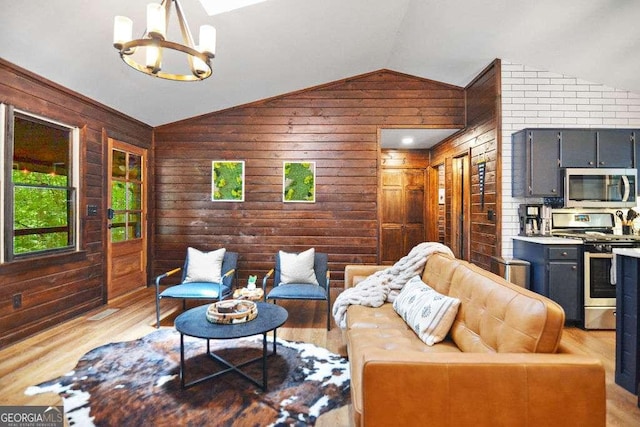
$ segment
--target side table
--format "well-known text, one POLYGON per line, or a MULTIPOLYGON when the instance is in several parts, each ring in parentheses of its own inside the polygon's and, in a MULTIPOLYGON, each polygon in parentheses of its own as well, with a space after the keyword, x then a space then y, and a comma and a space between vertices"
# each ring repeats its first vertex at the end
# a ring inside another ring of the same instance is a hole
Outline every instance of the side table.
POLYGON ((235 299, 246 299, 254 301, 262 301, 264 298, 264 292, 262 288, 257 288, 254 289, 242 288, 234 290, 233 297, 235 299))

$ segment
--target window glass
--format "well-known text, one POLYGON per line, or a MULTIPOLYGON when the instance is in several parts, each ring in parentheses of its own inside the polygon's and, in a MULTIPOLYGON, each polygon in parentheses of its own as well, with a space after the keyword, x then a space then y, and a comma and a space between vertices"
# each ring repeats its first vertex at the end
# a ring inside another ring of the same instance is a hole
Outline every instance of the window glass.
POLYGON ((127 209, 127 200, 125 188, 127 183, 118 181, 112 181, 111 201, 111 205, 112 209, 118 211, 127 209))
POLYGON ((111 229, 111 243, 141 238, 141 230, 142 224, 141 220, 142 202, 142 179, 141 175, 142 157, 136 154, 123 152, 117 149, 112 149, 112 158, 111 197, 110 203, 114 213, 114 217, 110 225, 111 229))
POLYGON ((4 200, 12 200, 13 229, 4 235, 13 240, 7 243, 9 258, 37 252, 67 249, 74 246, 74 211, 75 188, 71 187, 71 155, 72 133, 70 129, 30 117, 16 112, 13 118, 13 145, 11 184, 8 190, 13 192, 12 196, 4 200))
POLYGON ((127 230, 126 225, 126 213, 116 214, 113 219, 111 223, 111 229, 110 227, 111 235, 111 242, 119 242, 127 240, 126 231, 127 230))
POLYGON ((112 177, 120 177, 122 178, 126 176, 126 153, 116 150, 112 150, 112 177))
POLYGON ((140 183, 130 182, 127 184, 128 192, 127 190, 128 208, 130 210, 141 210, 141 192, 142 187, 140 183))
POLYGON ((141 156, 135 154, 129 153, 129 171, 128 178, 132 180, 140 180, 141 172, 141 156))

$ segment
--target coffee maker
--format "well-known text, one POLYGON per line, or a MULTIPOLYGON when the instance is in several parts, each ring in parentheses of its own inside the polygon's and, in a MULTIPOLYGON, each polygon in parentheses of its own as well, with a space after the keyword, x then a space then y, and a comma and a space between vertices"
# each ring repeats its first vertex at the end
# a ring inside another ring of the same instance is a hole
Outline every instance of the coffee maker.
POLYGON ((551 235, 552 225, 552 210, 551 206, 547 205, 542 205, 541 209, 540 234, 543 235, 551 235))
POLYGON ((543 225, 542 216, 543 204, 520 204, 518 209, 520 229, 520 235, 523 236, 539 235, 543 225))

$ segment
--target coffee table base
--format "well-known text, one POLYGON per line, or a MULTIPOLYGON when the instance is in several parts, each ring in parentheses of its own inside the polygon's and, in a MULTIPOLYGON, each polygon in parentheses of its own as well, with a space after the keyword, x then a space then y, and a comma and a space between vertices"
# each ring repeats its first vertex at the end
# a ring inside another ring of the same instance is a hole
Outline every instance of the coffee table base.
POLYGON ((210 339, 207 339, 207 354, 210 358, 226 367, 225 369, 187 383, 185 378, 186 376, 186 368, 184 350, 184 334, 180 333, 180 378, 181 388, 185 389, 199 384, 229 372, 235 372, 250 382, 259 387, 264 391, 267 391, 267 357, 276 354, 276 329, 273 332, 273 349, 272 353, 267 353, 267 332, 263 333, 263 343, 262 356, 234 365, 210 350, 210 339), (262 359, 262 383, 241 370, 241 368, 262 359))

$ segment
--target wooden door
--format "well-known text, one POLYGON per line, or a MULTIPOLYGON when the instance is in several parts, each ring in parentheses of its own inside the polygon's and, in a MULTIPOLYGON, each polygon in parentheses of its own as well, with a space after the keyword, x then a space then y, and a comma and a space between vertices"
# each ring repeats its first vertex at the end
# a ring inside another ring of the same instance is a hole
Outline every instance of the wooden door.
POLYGON ((469 238, 471 230, 470 225, 470 167, 468 154, 454 158, 452 164, 452 184, 451 207, 451 250, 458 259, 470 260, 470 245, 469 238))
POLYGON ((109 205, 107 219, 108 226, 107 275, 107 298, 111 299, 146 285, 147 255, 146 250, 147 246, 146 223, 147 214, 146 199, 146 150, 109 138, 108 187, 108 201, 109 205))
POLYGON ((404 256, 416 245, 425 240, 425 171, 421 169, 384 169, 382 173, 381 208, 380 263, 385 264, 394 263, 404 256))

